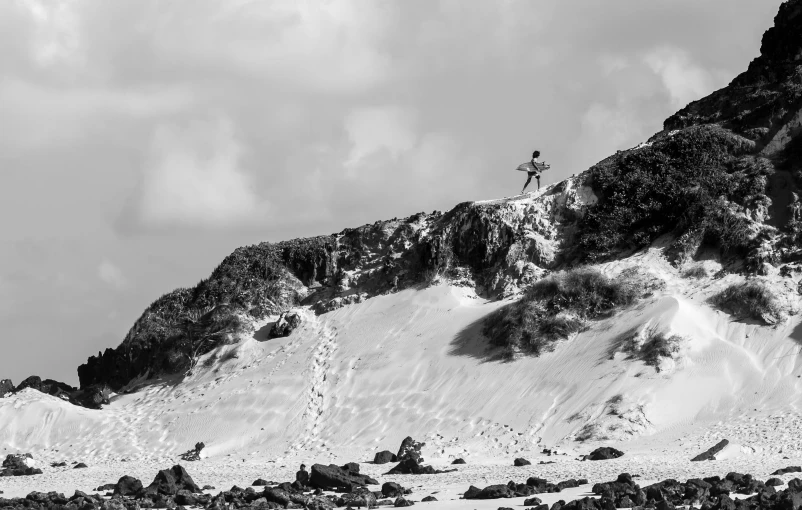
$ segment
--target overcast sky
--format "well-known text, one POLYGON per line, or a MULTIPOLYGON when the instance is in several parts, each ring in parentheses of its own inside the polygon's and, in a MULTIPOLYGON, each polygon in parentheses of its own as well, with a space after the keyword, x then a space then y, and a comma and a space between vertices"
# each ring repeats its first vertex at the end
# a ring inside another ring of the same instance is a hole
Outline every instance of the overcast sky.
POLYGON ((630 148, 660 129, 664 119, 685 104, 727 84, 759 54, 761 34, 771 25, 780 0, 533 0, 529 1, 429 0, 291 0, 287 1, 205 0, 3 0, 0 7, 0 376, 16 383, 31 373, 77 384, 76 366, 100 349, 116 346, 149 302, 176 287, 193 285, 235 248, 245 244, 329 233, 381 219, 447 209, 462 201, 507 196, 520 190, 524 176, 513 170, 537 148, 552 166, 544 185, 578 173, 618 149, 630 148))

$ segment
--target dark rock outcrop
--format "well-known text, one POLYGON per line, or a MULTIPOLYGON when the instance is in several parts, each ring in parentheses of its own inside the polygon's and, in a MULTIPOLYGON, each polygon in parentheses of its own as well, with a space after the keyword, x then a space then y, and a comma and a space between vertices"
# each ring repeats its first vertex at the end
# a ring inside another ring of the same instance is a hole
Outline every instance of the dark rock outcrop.
POLYGON ((299 312, 294 310, 290 310, 281 314, 271 329, 270 334, 272 338, 289 336, 291 332, 297 328, 302 323, 302 318, 299 312))
POLYGON ((618 458, 625 454, 621 451, 611 447, 600 447, 595 450, 585 457, 588 460, 594 461, 603 460, 608 460, 618 458))
POLYGON ((785 474, 790 473, 802 472, 802 467, 798 466, 787 466, 789 467, 779 469, 770 474, 775 475, 781 475, 785 474))
POLYGON ((465 460, 461 458, 456 458, 458 459, 453 460, 451 464, 454 465, 459 465, 466 464, 466 462, 465 460))
POLYGON ((398 461, 401 462, 407 459, 412 459, 419 463, 425 462, 421 454, 421 450, 425 443, 418 442, 408 436, 403 440, 398 452, 397 457, 398 461))
POLYGON ((419 464, 414 458, 408 458, 403 460, 389 471, 388 470, 387 475, 410 474, 414 475, 429 474, 440 474, 455 471, 457 469, 447 470, 435 470, 432 466, 419 464))
POLYGON ((0 477, 5 476, 28 476, 42 474, 41 469, 35 468, 33 458, 30 453, 24 454, 8 454, 2 464, 2 469, 0 469, 0 477))
POLYGON ((201 453, 205 446, 204 442, 199 442, 195 444, 193 449, 187 451, 180 455, 180 458, 185 461, 199 461, 201 458, 201 453))
POLYGON ((325 490, 337 490, 349 492, 353 492, 354 489, 368 485, 375 485, 379 482, 368 476, 352 472, 334 464, 327 466, 319 464, 312 465, 310 476, 310 485, 314 488, 325 490))
POLYGON ((516 458, 513 463, 514 466, 519 467, 530 465, 531 465, 531 462, 526 459, 522 458, 516 458))
POLYGON ((13 393, 15 387, 14 386, 11 380, 7 379, 2 379, 4 380, 0 380, 0 398, 10 393, 13 393))
POLYGON ((159 471, 154 480, 148 487, 144 489, 144 494, 153 496, 158 494, 163 495, 173 496, 180 490, 186 490, 192 493, 197 493, 202 492, 192 479, 185 469, 179 465, 175 465, 171 469, 159 471))
POLYGON ((129 475, 125 475, 120 478, 113 488, 114 495, 125 496, 134 496, 145 490, 141 481, 129 475))
POLYGON ((729 443, 728 439, 723 439, 718 443, 704 452, 691 459, 691 461, 709 461, 716 460, 715 456, 723 450, 729 443))

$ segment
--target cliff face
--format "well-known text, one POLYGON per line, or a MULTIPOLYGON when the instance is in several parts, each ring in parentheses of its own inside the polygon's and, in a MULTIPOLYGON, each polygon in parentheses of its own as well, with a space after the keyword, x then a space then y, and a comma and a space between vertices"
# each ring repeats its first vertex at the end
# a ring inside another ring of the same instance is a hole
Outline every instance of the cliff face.
POLYGON ((401 288, 424 285, 440 278, 476 288, 478 293, 491 298, 512 295, 553 269, 567 265, 625 257, 661 238, 668 239, 666 255, 677 265, 695 257, 705 248, 717 249, 730 270, 770 273, 780 264, 802 260, 802 204, 798 199, 802 180, 802 0, 790 0, 781 6, 773 27, 764 34, 760 56, 728 86, 688 105, 665 121, 664 130, 636 148, 616 153, 583 173, 555 185, 538 196, 460 204, 450 211, 377 222, 331 235, 272 244, 268 242, 235 250, 210 276, 191 289, 179 289, 158 299, 140 316, 120 346, 92 357, 78 369, 81 388, 105 383, 117 390, 138 376, 186 371, 191 364, 190 346, 199 336, 210 340, 209 345, 229 341, 261 319, 299 305, 308 305, 319 314, 401 288), (208 329, 195 330, 195 339, 180 326, 197 310, 204 310, 208 329))
MULTIPOLYGON (((244 331, 254 322, 297 305, 309 305, 319 314, 398 289, 427 284, 441 277, 463 285, 475 286, 479 292, 492 298, 511 295, 549 270, 563 263, 570 257, 579 222, 586 208, 596 202, 596 197, 580 176, 563 181, 537 198, 523 198, 460 204, 447 213, 417 214, 407 218, 382 221, 330 235, 273 244, 267 243, 238 249, 223 261, 210 277, 191 289, 179 289, 156 300, 136 322, 120 346, 91 357, 78 370, 81 387, 107 384, 117 390, 138 376, 180 372, 189 369, 188 338, 179 326, 189 311, 209 306, 217 317, 209 321, 210 327, 219 329, 222 322, 234 322, 228 331, 244 331)), ((217 343, 231 340, 220 336, 217 343)))

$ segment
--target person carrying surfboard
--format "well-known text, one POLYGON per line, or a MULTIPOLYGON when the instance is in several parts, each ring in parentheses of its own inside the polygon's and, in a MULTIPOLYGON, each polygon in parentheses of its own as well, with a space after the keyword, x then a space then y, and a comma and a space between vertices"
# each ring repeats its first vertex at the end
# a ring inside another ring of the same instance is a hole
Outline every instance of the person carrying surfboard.
POLYGON ((537 186, 538 192, 540 187, 540 172, 550 167, 547 164, 539 162, 540 151, 536 150, 532 154, 532 158, 530 162, 519 166, 519 170, 526 169, 528 177, 521 192, 522 195, 534 176, 537 181, 537 186))

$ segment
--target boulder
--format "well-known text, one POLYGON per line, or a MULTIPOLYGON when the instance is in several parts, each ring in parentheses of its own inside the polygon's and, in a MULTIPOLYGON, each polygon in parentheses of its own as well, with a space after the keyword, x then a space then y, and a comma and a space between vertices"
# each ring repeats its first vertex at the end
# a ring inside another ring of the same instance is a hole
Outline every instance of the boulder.
POLYGON ((365 489, 343 494, 337 501, 337 506, 344 507, 342 506, 349 507, 347 506, 358 508, 362 507, 367 508, 373 508, 377 506, 377 499, 373 493, 365 489))
POLYGON ((261 478, 256 480, 250 485, 255 486, 265 486, 269 485, 269 482, 261 478))
POLYGON ((691 459, 691 461, 709 461, 716 460, 715 456, 723 450, 729 443, 728 439, 723 439, 718 443, 710 448, 706 451, 698 455, 691 459))
POLYGON ((386 451, 377 452, 374 457, 374 464, 384 464, 393 462, 397 462, 398 460, 396 455, 389 451, 385 450, 386 451))
POLYGON ((465 460, 461 458, 458 458, 451 462, 452 465, 459 465, 466 464, 466 462, 465 460))
POLYGON ((89 467, 86 464, 81 462, 82 463, 78 463, 73 466, 73 469, 84 469, 89 467))
POLYGON ((436 497, 432 496, 427 496, 421 499, 422 502, 433 502, 438 501, 436 497))
POLYGON ((802 472, 802 467, 798 466, 787 466, 789 467, 779 469, 770 474, 773 475, 781 475, 789 473, 802 472))
POLYGON ((397 460, 400 462, 409 458, 413 459, 419 464, 424 462, 424 459, 421 454, 421 450, 425 443, 416 441, 408 436, 402 442, 397 455, 397 460))
POLYGON ((146 495, 155 495, 159 494, 169 496, 175 496, 179 490, 187 490, 193 493, 198 493, 202 491, 194 482, 191 477, 181 465, 174 465, 171 469, 159 471, 154 480, 144 491, 146 495))
POLYGON ((589 454, 585 459, 593 461, 604 460, 608 460, 618 458, 625 454, 621 451, 611 447, 600 447, 595 450, 589 454))
POLYGON ((784 484, 784 483, 781 479, 777 478, 769 478, 765 483, 765 485, 770 486, 780 486, 784 484))
POLYGON ((282 313, 274 324, 270 331, 270 337, 272 338, 289 336, 293 330, 297 328, 302 323, 302 318, 299 312, 294 310, 290 310, 282 313))
POLYGON ((532 497, 524 500, 524 506, 536 506, 541 505, 542 501, 541 499, 536 497, 532 497))
POLYGON ((316 464, 312 466, 310 476, 310 485, 314 488, 318 488, 324 490, 341 490, 350 492, 357 487, 368 485, 377 485, 379 482, 366 475, 355 474, 345 470, 341 467, 333 464, 328 466, 320 464, 316 464))
POLYGON ((111 484, 106 484, 99 486, 95 489, 98 492, 114 491, 116 484, 110 483, 111 484))
POLYGON ((520 467, 522 466, 531 465, 531 462, 523 458, 516 458, 514 461, 514 466, 520 467))
POLYGON ((125 475, 118 480, 117 484, 113 486, 114 495, 127 496, 134 496, 140 493, 143 489, 143 485, 141 481, 129 475, 125 475))
POLYGON ((465 493, 464 498, 467 499, 497 499, 514 497, 514 494, 507 485, 500 484, 488 486, 476 492, 472 492, 469 488, 469 491, 465 493))
POLYGON ((393 482, 387 482, 382 485, 381 493, 384 497, 391 498, 396 498, 404 495, 404 488, 400 484, 393 482))
POLYGON ((398 497, 395 501, 393 506, 396 507, 407 507, 412 506, 415 504, 411 501, 407 500, 406 499, 402 497, 398 497))

